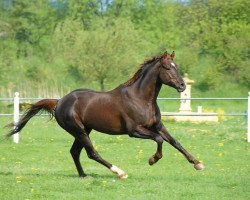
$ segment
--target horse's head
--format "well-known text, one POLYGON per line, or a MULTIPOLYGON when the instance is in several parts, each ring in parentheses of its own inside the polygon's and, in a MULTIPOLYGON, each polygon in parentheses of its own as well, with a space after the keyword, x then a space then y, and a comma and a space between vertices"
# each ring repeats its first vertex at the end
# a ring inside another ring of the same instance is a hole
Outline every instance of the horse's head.
POLYGON ((169 54, 166 51, 161 57, 161 64, 159 73, 159 77, 162 83, 170 86, 176 89, 177 89, 178 92, 182 92, 185 90, 186 86, 186 85, 183 79, 180 74, 178 69, 178 65, 173 61, 175 56, 175 53, 169 54))

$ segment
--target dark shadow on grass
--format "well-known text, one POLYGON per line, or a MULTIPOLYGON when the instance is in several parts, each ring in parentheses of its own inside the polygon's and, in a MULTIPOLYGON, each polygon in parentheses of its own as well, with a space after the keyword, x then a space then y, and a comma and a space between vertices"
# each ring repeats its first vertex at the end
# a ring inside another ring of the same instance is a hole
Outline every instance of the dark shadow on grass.
MULTIPOLYGON (((107 173, 100 173, 102 174, 94 173, 87 173, 87 176, 83 178, 79 177, 77 173, 72 172, 72 173, 69 171, 55 171, 51 170, 53 171, 38 171, 34 172, 30 171, 24 171, 20 173, 19 174, 19 175, 32 177, 35 178, 39 178, 50 177, 53 179, 62 179, 66 178, 71 179, 85 180, 90 179, 97 180, 97 181, 105 179, 108 180, 120 180, 117 175, 107 170, 107 173)), ((141 176, 136 174, 130 173, 128 179, 131 180, 135 180, 142 181, 150 179, 155 179, 155 178, 154 174, 145 176, 141 176)), ((0 171, 0 176, 15 176, 18 174, 17 173, 10 171, 0 171)))
POLYGON ((0 172, 0 176, 9 176, 14 174, 11 172, 0 172))
MULTIPOLYGON (((72 174, 54 173, 45 173, 39 172, 41 173, 22 173, 22 175, 30 176, 35 177, 39 177, 48 176, 60 178, 64 177, 65 178, 71 178, 82 179, 82 180, 91 178, 96 179, 118 179, 116 175, 111 174, 107 174, 103 175, 93 173, 87 174, 87 176, 83 178, 78 176, 77 174, 72 174)), ((15 176, 16 174, 12 172, 0 172, 0 176, 15 176)))
POLYGON ((87 174, 87 176, 83 178, 78 176, 79 175, 69 174, 60 174, 58 173, 53 175, 60 177, 76 178, 83 179, 83 180, 87 178, 102 179, 112 179, 116 178, 116 175, 111 174, 107 174, 103 175, 92 173, 87 174))

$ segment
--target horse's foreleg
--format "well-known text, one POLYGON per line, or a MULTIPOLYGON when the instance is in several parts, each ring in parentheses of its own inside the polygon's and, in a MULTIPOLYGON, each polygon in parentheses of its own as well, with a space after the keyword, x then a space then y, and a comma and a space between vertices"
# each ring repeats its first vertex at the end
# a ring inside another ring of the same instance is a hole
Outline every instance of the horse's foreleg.
POLYGON ((157 150, 155 154, 151 157, 149 159, 149 164, 151 165, 155 164, 158 160, 162 158, 162 147, 163 139, 160 135, 153 132, 141 126, 139 126, 135 129, 137 130, 132 134, 129 136, 144 139, 150 139, 154 140, 157 144, 157 150))
POLYGON ((84 146, 86 151, 89 158, 94 160, 103 165, 112 171, 112 172, 117 174, 120 179, 126 179, 128 176, 125 172, 114 165, 111 164, 102 158, 94 148, 90 139, 88 135, 84 134, 82 134, 79 136, 79 140, 84 146))
POLYGON ((201 170, 205 168, 204 165, 197 160, 189 153, 184 149, 178 141, 171 136, 163 124, 160 127, 159 132, 163 139, 166 141, 182 153, 190 163, 194 164, 194 168, 198 170, 201 170))

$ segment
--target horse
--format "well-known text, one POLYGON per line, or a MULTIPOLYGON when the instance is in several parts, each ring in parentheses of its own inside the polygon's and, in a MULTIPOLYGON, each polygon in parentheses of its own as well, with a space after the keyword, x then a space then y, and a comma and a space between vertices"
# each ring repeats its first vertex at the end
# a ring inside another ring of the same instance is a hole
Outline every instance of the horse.
POLYGON ((112 90, 106 92, 87 89, 76 89, 60 99, 43 99, 33 104, 26 112, 20 120, 8 134, 10 136, 22 130, 28 121, 34 116, 44 110, 50 113, 52 117, 54 116, 58 124, 65 130, 74 137, 74 141, 70 151, 79 176, 80 177, 87 177, 80 162, 80 154, 83 148, 84 148, 89 158, 94 160, 103 165, 116 174, 121 179, 126 179, 128 176, 126 172, 102 158, 95 149, 90 139, 89 135, 92 130, 112 135, 122 135, 126 134, 131 137, 143 139, 149 139, 155 141, 157 145, 156 152, 149 159, 149 166, 157 163, 162 157, 162 147, 163 141, 167 142, 183 154, 189 162, 193 164, 196 170, 200 170, 204 169, 204 165, 185 150, 179 142, 172 137, 162 122, 160 110, 157 104, 157 97, 163 84, 175 88, 178 92, 182 92, 186 89, 186 84, 181 76, 177 64, 174 62, 175 52, 170 53, 165 52, 161 54, 145 61, 134 75, 129 80, 112 90))

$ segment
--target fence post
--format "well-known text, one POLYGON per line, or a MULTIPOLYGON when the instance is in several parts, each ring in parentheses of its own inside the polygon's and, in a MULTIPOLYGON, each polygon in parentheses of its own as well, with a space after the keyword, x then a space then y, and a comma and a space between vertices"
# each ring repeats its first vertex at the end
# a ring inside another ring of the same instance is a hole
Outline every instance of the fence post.
MULTIPOLYGON (((17 122, 18 124, 19 118, 19 93, 17 92, 15 92, 14 101, 14 129, 15 129, 17 122)), ((13 139, 14 143, 19 143, 19 133, 17 133, 13 135, 13 139)))
POLYGON ((247 118, 247 128, 248 126, 247 131, 247 142, 250 142, 250 91, 248 94, 248 103, 247 118))

